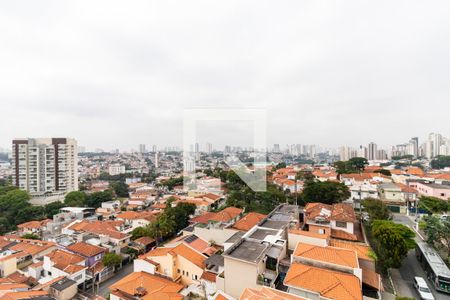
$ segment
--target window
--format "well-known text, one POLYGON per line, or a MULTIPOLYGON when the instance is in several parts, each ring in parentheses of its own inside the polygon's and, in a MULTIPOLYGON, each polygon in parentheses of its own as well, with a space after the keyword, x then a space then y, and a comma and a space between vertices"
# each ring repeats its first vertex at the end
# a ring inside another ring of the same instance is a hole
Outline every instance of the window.
POLYGON ((198 278, 198 276, 196 275, 192 275, 192 279, 194 280, 197 280, 198 278))
POLYGON ((74 281, 77 281, 81 279, 82 278, 82 274, 80 274, 73 278, 74 281))
POLYGON ((318 230, 319 234, 325 234, 325 229, 320 229, 318 230))
POLYGON ((183 269, 182 273, 184 277, 185 274, 185 271, 183 269))
POLYGON ((180 274, 180 269, 177 270, 178 274, 180 274))
POLYGON ((347 227, 347 223, 346 222, 336 221, 336 227, 345 228, 347 227))
POLYGON ((186 272, 186 276, 189 276, 189 272, 186 272))

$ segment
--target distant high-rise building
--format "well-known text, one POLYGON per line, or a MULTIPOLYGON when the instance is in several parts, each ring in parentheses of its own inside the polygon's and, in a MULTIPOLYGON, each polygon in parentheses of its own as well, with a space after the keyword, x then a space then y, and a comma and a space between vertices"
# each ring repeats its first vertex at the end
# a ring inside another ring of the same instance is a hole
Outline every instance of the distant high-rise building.
POLYGON ((199 148, 199 143, 195 143, 195 153, 198 153, 200 149, 199 148))
POLYGON ((273 152, 276 153, 281 153, 280 146, 279 144, 274 144, 273 147, 273 152))
POLYGON ((368 144, 368 152, 367 159, 370 160, 376 160, 378 159, 377 155, 378 153, 377 144, 376 144, 372 142, 368 144))
POLYGON ((413 137, 409 142, 409 143, 411 146, 410 150, 408 154, 411 155, 413 155, 416 159, 419 155, 419 138, 417 137, 413 137))
POLYGON ((157 152, 157 147, 158 146, 154 145, 152 147, 152 152, 155 152, 153 153, 157 152))
POLYGON ((146 153, 146 148, 145 144, 139 144, 139 153, 143 154, 146 153))
POLYGON ((154 160, 155 162, 154 164, 156 169, 160 168, 159 167, 159 156, 158 152, 155 152, 155 156, 154 160))
POLYGON ((207 143, 206 146, 206 151, 209 155, 210 154, 213 152, 213 148, 211 143, 207 143))
POLYGON ((339 149, 339 154, 341 162, 342 161, 346 161, 350 160, 350 159, 358 156, 358 151, 348 146, 344 146, 339 149))
POLYGON ((16 139, 12 141, 12 165, 14 169, 13 180, 13 184, 19 188, 28 192, 33 196, 38 195, 56 193, 65 193, 78 190, 78 149, 76 140, 67 138, 38 138, 36 139, 16 139))

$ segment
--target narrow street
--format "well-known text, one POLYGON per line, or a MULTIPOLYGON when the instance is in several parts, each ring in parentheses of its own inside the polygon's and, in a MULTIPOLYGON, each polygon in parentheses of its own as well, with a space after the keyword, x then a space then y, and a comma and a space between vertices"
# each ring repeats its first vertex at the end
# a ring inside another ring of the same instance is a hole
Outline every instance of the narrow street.
MULTIPOLYGON (((450 295, 448 295, 435 291, 432 284, 428 280, 425 273, 422 268, 417 259, 414 250, 410 250, 407 257, 405 259, 401 268, 397 270, 392 270, 392 278, 394 282, 395 287, 399 295, 407 297, 411 297, 415 299, 420 299, 419 295, 415 289, 413 285, 413 280, 415 276, 423 277, 427 281, 428 285, 433 292, 433 294, 436 300, 441 300, 450 299, 450 295)), ((394 215, 393 221, 407 226, 414 230, 414 217, 409 217, 405 215, 395 214, 394 215)), ((422 242, 422 240, 416 232, 416 242, 422 242)))
POLYGON ((98 294, 106 298, 108 297, 109 293, 109 287, 115 283, 129 274, 133 272, 133 263, 129 263, 129 264, 123 266, 123 268, 118 271, 115 275, 115 276, 107 280, 101 284, 99 289, 98 294))

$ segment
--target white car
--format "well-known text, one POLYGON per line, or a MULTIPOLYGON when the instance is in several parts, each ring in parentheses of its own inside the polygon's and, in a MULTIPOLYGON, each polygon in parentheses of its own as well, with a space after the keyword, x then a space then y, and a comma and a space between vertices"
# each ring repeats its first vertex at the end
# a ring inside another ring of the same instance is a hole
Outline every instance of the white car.
POLYGON ((415 277, 414 280, 414 286, 418 292, 422 300, 434 300, 434 297, 431 291, 428 287, 426 281, 421 277, 415 277))

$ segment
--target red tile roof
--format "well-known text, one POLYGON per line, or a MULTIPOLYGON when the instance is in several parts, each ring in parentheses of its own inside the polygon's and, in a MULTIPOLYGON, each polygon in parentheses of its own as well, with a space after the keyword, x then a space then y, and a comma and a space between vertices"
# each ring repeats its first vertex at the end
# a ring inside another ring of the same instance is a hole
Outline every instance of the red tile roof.
POLYGON ((93 245, 83 242, 79 242, 66 247, 66 249, 70 251, 81 255, 87 257, 92 257, 102 253, 106 252, 106 249, 93 245))
POLYGON ((289 269, 289 270, 284 281, 285 285, 310 291, 319 293, 323 297, 330 299, 343 300, 363 300, 361 287, 359 279, 355 276, 351 274, 313 267, 298 263, 293 263, 289 269))
POLYGON ((263 219, 268 215, 266 215, 254 212, 250 212, 239 220, 233 225, 233 228, 243 231, 247 231, 249 230, 256 225, 263 219))

